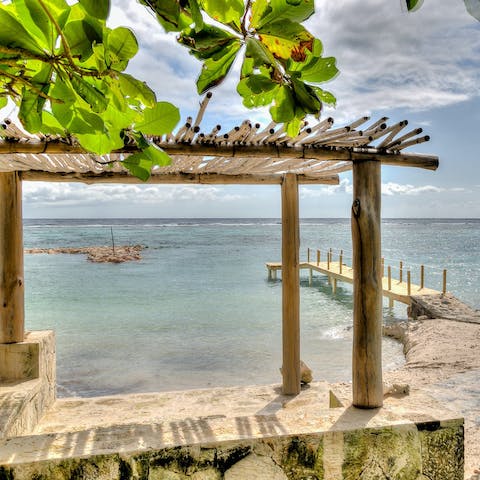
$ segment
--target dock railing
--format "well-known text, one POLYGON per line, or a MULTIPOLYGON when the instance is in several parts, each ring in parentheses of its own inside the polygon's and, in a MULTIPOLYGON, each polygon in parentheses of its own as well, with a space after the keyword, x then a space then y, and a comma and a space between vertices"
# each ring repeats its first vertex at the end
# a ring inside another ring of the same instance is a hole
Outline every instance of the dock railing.
MULTIPOLYGON (((382 256, 381 264, 382 272, 383 295, 388 298, 391 306, 395 300, 405 303, 410 303, 410 297, 414 295, 426 295, 445 294, 447 290, 447 270, 429 267, 429 271, 436 271, 436 277, 441 271, 441 290, 426 287, 426 268, 424 264, 418 264, 408 263, 403 260, 391 259, 382 256)), ((342 249, 335 249, 331 248, 319 249, 306 248, 306 261, 300 261, 300 269, 309 269, 309 285, 313 285, 313 271, 318 272, 327 276, 332 288, 332 292, 336 293, 337 281, 353 282, 352 254, 342 249)), ((270 280, 277 278, 277 271, 283 269, 280 263, 267 263, 268 275, 270 280)))

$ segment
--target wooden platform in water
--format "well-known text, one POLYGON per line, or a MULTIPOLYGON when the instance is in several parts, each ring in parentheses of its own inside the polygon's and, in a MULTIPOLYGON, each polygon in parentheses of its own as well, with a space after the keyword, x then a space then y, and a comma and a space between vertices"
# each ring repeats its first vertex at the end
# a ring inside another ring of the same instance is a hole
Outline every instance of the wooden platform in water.
MULTIPOLYGON (((389 281, 388 277, 382 277, 383 291, 383 295, 393 301, 398 301, 410 305, 412 296, 436 295, 440 295, 443 293, 433 289, 422 287, 418 285, 402 281, 392 278, 389 281)), ((336 282, 340 281, 349 283, 353 283, 353 278, 354 272, 352 268, 339 262, 331 261, 333 262, 301 262, 298 268, 310 271, 310 285, 312 282, 311 274, 315 271, 328 276, 331 281, 334 293, 336 289, 336 282)), ((277 272, 282 270, 282 264, 279 262, 268 262, 266 265, 268 272, 268 279, 277 279, 277 272)))

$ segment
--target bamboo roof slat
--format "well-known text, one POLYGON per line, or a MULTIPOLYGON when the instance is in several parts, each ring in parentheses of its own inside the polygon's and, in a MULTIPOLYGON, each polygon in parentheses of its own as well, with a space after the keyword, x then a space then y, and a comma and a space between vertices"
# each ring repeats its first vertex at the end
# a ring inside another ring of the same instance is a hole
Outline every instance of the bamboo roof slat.
MULTIPOLYGON (((407 148, 429 140, 428 135, 419 137, 422 129, 415 129, 397 138, 398 133, 408 124, 407 120, 388 126, 386 116, 375 121, 362 130, 358 129, 371 119, 366 115, 345 126, 333 129, 334 121, 330 116, 312 125, 303 124, 298 134, 293 138, 288 136, 284 126, 271 122, 264 128, 247 120, 232 128, 226 134, 220 134, 221 126, 217 124, 208 134, 201 132, 200 125, 212 95, 207 95, 200 103, 196 118, 188 117, 186 122, 174 133, 150 139, 171 156, 172 164, 163 167, 157 166, 152 169, 152 183, 178 183, 183 179, 190 183, 202 183, 201 176, 208 176, 204 182, 219 183, 226 181, 230 183, 278 183, 281 176, 287 173, 296 173, 303 183, 338 182, 337 174, 351 169, 354 161, 369 158, 374 158, 384 164, 424 168, 433 170, 438 167, 438 158, 434 156, 402 152, 407 148)), ((96 180, 108 182, 123 181, 129 175, 121 162, 137 150, 136 146, 128 143, 121 149, 108 155, 98 156, 86 152, 75 139, 69 136, 62 137, 27 134, 12 121, 6 120, 0 127, 0 171, 23 171, 23 178, 35 179, 59 177, 62 182, 67 178, 90 183, 96 180)))

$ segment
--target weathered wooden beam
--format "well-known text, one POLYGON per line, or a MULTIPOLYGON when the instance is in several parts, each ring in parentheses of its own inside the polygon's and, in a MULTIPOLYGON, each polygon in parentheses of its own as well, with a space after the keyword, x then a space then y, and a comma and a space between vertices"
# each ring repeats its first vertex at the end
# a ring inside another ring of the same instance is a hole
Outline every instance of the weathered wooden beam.
POLYGON ((17 172, 10 173, 0 173, 0 343, 12 343, 24 341, 24 274, 23 251, 22 204, 22 194, 21 181, 17 172))
MULTIPOLYGON (((371 148, 357 149, 339 148, 323 146, 296 145, 292 146, 280 145, 267 145, 195 144, 171 143, 160 142, 159 146, 171 155, 192 156, 208 156, 232 158, 268 158, 315 159, 329 161, 351 161, 374 157, 384 164, 400 166, 414 167, 434 170, 438 168, 438 157, 424 154, 387 152, 383 150, 378 151, 371 148)), ((67 143, 60 141, 40 141, 22 142, 0 141, 0 155, 5 154, 10 155, 18 153, 29 154, 83 154, 88 153, 80 145, 67 143)), ((133 153, 138 152, 138 148, 134 146, 127 146, 111 153, 133 153)))
POLYGON ((353 405, 362 408, 374 408, 381 407, 383 403, 382 364, 382 283, 381 244, 381 163, 373 159, 353 162, 353 200, 351 221, 352 233, 353 261, 352 265, 354 272, 353 284, 354 300, 352 377, 353 397, 353 405))
POLYGON ((300 393, 301 376, 300 371, 300 298, 299 275, 299 207, 298 184, 296 174, 285 174, 282 186, 282 325, 283 347, 283 366, 282 370, 283 380, 283 394, 294 395, 300 393))
MULTIPOLYGON (((144 182, 136 177, 126 172, 117 172, 107 171, 96 174, 92 172, 82 173, 66 173, 46 172, 34 170, 20 172, 22 179, 28 181, 63 182, 76 182, 90 184, 101 183, 148 184, 245 184, 256 185, 281 184, 283 180, 283 175, 277 174, 230 174, 204 173, 199 174, 189 173, 171 173, 156 175, 152 175, 148 181, 144 182)), ((337 174, 327 174, 320 176, 312 175, 310 176, 302 174, 298 176, 298 184, 322 184, 335 185, 339 184, 339 178, 337 174)))

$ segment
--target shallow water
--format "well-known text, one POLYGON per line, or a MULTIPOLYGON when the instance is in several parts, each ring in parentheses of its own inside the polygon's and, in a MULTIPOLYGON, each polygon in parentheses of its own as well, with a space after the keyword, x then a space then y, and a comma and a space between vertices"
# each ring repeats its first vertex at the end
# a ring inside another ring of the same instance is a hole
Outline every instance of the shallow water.
MULTIPOLYGON (((97 219, 93 220, 25 220, 25 248, 45 248, 111 244, 111 225, 116 244, 142 244, 147 247, 140 262, 120 264, 92 264, 83 255, 25 255, 26 290, 26 322, 29 329, 55 329, 57 337, 57 355, 59 394, 89 396, 124 392, 155 391, 213 386, 280 382, 281 355, 281 281, 268 282, 265 261, 280 261, 281 228, 279 219, 206 220, 97 219)), ((463 300, 478 308, 480 304, 480 222, 476 220, 386 220, 382 227, 385 260, 395 266, 401 258, 416 271, 422 261, 426 266, 427 287, 441 288, 442 268, 449 269, 449 290, 463 300)), ((308 286, 307 273, 303 271, 301 286, 302 359, 313 369, 315 380, 341 381, 350 379, 352 305, 351 286, 341 283, 334 297, 324 276, 315 277, 312 287, 308 286)), ((345 250, 345 261, 351 248, 349 219, 317 219, 301 221, 302 258, 306 259, 306 248, 345 250)), ((390 369, 403 362, 401 345, 387 338, 384 342, 384 366, 390 369)), ((385 303, 384 314, 388 322, 405 317, 405 306, 398 304, 391 310, 385 303)))

